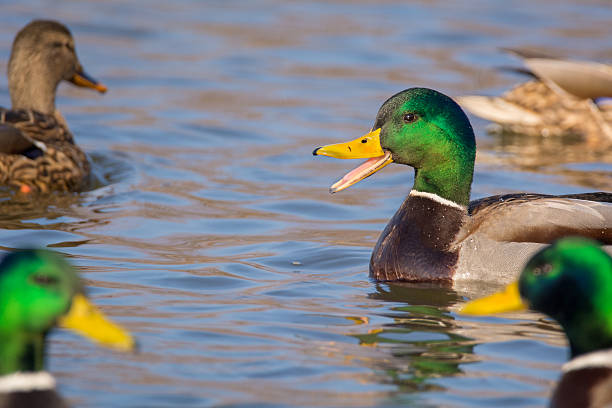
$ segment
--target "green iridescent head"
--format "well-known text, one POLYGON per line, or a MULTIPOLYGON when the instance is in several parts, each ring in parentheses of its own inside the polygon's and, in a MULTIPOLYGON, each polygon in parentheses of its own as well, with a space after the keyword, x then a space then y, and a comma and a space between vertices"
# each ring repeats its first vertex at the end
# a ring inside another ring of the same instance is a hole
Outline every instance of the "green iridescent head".
POLYGON ((396 94, 383 103, 377 115, 373 129, 381 129, 380 138, 380 143, 383 149, 392 152, 393 162, 409 165, 417 169, 426 168, 434 168, 448 159, 448 155, 460 158, 462 162, 474 162, 476 145, 473 130, 467 117, 457 103, 447 96, 434 90, 425 88, 412 88, 396 94))
POLYGON ((133 339, 117 326, 107 321, 85 298, 79 278, 73 267, 60 255, 51 251, 26 249, 13 252, 5 256, 0 263, 0 375, 21 371, 35 371, 42 370, 44 365, 44 349, 45 337, 49 330, 57 324, 108 345, 125 350, 131 350, 134 345, 133 339))
POLYGON ((612 259, 596 242, 583 238, 573 237, 560 240, 536 254, 527 264, 519 280, 519 291, 521 296, 529 304, 530 308, 548 315, 555 319, 564 329, 568 337, 573 355, 577 355, 602 348, 612 346, 612 259))
POLYGON ((0 333, 14 332, 35 333, 45 332, 53 326, 58 317, 68 310, 72 297, 80 288, 78 279, 72 267, 59 255, 50 251, 38 250, 21 250, 9 254, 0 263, 0 314, 3 318, 0 322, 0 333))
POLYGON ((568 338, 573 357, 589 352, 612 347, 612 259, 594 240, 578 237, 567 237, 559 240, 534 255, 525 267, 518 281, 508 286, 503 292, 470 302, 463 309, 463 313, 481 315, 521 309, 528 307, 552 317, 562 326, 568 338))
POLYGON ((463 205, 467 205, 473 176, 476 147, 474 133, 467 117, 457 103, 447 96, 434 90, 425 88, 410 88, 394 95, 382 104, 377 115, 372 131, 359 139, 346 143, 324 146, 315 150, 314 154, 342 158, 371 158, 366 163, 349 173, 332 187, 332 192, 339 191, 372 174, 392 162, 408 165, 416 169, 414 189, 435 194, 463 205))

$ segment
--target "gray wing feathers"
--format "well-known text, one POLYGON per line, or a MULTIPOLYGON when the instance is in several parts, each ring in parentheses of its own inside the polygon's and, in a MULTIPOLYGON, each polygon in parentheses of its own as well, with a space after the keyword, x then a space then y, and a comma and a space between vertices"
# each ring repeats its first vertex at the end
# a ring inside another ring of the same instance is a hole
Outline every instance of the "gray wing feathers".
POLYGON ((591 237, 604 243, 603 249, 612 255, 612 203, 589 201, 585 200, 549 197, 508 203, 504 205, 491 205, 480 210, 468 220, 456 244, 460 251, 459 260, 454 277, 455 281, 482 280, 505 285, 517 278, 523 266, 535 252, 543 248, 554 240, 566 235, 578 235, 591 237))
POLYGON ((563 198, 543 198, 505 205, 496 206, 477 212, 469 221, 467 226, 468 234, 482 234, 496 241, 517 242, 548 243, 557 238, 568 235, 581 235, 597 239, 606 244, 612 244, 612 203, 563 198))

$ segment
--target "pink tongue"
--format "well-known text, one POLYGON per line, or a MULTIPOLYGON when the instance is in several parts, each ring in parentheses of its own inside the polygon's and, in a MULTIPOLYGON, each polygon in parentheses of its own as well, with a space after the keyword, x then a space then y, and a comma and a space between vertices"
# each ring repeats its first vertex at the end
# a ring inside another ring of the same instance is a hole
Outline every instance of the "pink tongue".
POLYGON ((343 190, 376 172, 392 162, 391 153, 387 151, 384 155, 372 158, 369 159, 345 175, 330 187, 330 192, 333 193, 343 190))
POLYGON ((376 163, 380 161, 382 157, 375 157, 369 159, 342 177, 341 181, 343 182, 350 181, 364 173, 364 170, 369 169, 376 163))

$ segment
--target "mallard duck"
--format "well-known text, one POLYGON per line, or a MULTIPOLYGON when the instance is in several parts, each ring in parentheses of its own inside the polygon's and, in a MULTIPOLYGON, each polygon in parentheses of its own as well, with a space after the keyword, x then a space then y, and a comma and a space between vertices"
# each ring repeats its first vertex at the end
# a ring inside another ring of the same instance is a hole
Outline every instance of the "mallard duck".
POLYGON ((19 250, 6 255, 0 263, 0 407, 6 408, 29 407, 40 407, 53 408, 67 406, 55 390, 55 380, 50 374, 44 371, 45 353, 45 342, 47 334, 55 325, 73 330, 77 333, 95 340, 101 344, 125 351, 134 350, 134 339, 122 329, 106 319, 85 297, 82 285, 75 271, 67 261, 57 253, 45 250, 19 250))
POLYGON ((460 105, 477 115, 500 125, 500 129, 507 132, 532 135, 553 136, 572 134, 581 136, 588 140, 605 140, 612 141, 612 104, 594 102, 600 98, 612 97, 612 66, 595 62, 558 59, 532 52, 524 52, 516 50, 507 50, 521 57, 533 79, 518 85, 499 97, 473 96, 464 96, 457 98, 460 105))
POLYGON ((12 105, 11 109, 0 108, 0 185, 7 185, 25 192, 72 191, 82 188, 90 172, 90 166, 86 155, 75 143, 65 121, 55 106, 55 93, 58 85, 63 79, 79 86, 92 88, 102 93, 106 92, 106 87, 85 74, 75 52, 74 41, 68 28, 56 21, 37 20, 29 23, 15 37, 8 66, 8 82, 12 105))
POLYGON ((525 266, 518 281, 511 284, 502 292, 470 302, 460 311, 465 314, 478 315, 491 314, 530 308, 550 316, 560 324, 568 338, 572 359, 563 366, 563 373, 551 400, 551 407, 603 407, 612 405, 612 258, 594 241, 578 237, 567 237, 559 240, 552 245, 538 252, 525 266))
POLYGON ((517 276, 523 263, 538 249, 555 239, 568 234, 585 235, 612 245, 612 194, 603 192, 556 196, 537 194, 511 194, 495 196, 469 202, 476 151, 475 137, 469 120, 457 103, 447 96, 427 88, 411 88, 392 96, 381 107, 370 132, 354 141, 318 147, 312 154, 344 159, 370 158, 330 187, 332 193, 340 191, 373 174, 393 162, 410 166, 416 170, 412 190, 379 237, 370 261, 370 277, 380 281, 434 281, 483 280, 507 282, 517 276))

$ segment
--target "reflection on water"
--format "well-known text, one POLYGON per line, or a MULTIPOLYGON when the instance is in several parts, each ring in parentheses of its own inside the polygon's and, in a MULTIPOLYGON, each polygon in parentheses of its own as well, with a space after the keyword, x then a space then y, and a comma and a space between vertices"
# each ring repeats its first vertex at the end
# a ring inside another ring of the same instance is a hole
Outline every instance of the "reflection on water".
POLYGON ((611 191, 612 185, 612 146, 604 144, 600 146, 591 146, 580 137, 570 135, 561 137, 540 137, 536 138, 518 134, 502 133, 492 135, 492 140, 486 143, 488 150, 483 156, 483 161, 494 161, 522 171, 553 175, 565 183, 584 186, 594 190, 611 191))
MULTIPOLYGON (((104 97, 61 84, 57 102, 78 141, 93 159, 95 177, 92 190, 78 194, 28 198, 5 195, 0 200, 0 248, 35 245, 52 247, 70 257, 82 270, 91 296, 104 311, 137 334, 143 350, 137 355, 120 355, 92 346, 61 330, 51 335, 49 369, 57 376, 61 391, 74 405, 107 407, 228 406, 529 406, 543 405, 566 354, 564 339, 555 324, 532 313, 502 318, 462 318, 453 312, 466 296, 491 289, 471 286, 458 292, 439 286, 374 284, 366 278, 370 253, 379 233, 409 190, 413 172, 398 164, 332 197, 326 188, 355 164, 310 156, 313 146, 355 138, 369 130, 379 105, 391 94, 414 85, 431 86, 449 94, 498 94, 515 80, 493 68, 515 62, 496 47, 537 45, 585 59, 609 59, 609 24, 612 12, 604 2, 519 1, 511 6, 488 2, 360 2, 198 1, 47 2, 28 0, 3 6, 0 29, 0 65, 6 63, 13 34, 31 18, 43 16, 64 21, 73 31, 81 61, 110 88, 104 97)), ((484 120, 472 117, 479 144, 473 197, 516 191, 564 193, 610 188, 610 150, 575 140, 486 136, 484 120)), ((0 82, 0 101, 8 103, 7 82, 0 82)))
POLYGON ((363 346, 375 346, 380 349, 387 349, 390 355, 384 361, 378 362, 375 369, 384 371, 389 378, 388 382, 397 385, 400 393, 414 393, 430 391, 441 391, 446 389, 430 379, 456 375, 462 372, 458 365, 472 360, 473 347, 472 339, 455 333, 456 321, 447 309, 460 299, 452 290, 446 290, 434 287, 389 285, 377 285, 377 292, 369 296, 380 301, 407 303, 402 305, 392 307, 383 315, 393 321, 365 334, 355 335, 363 346))

